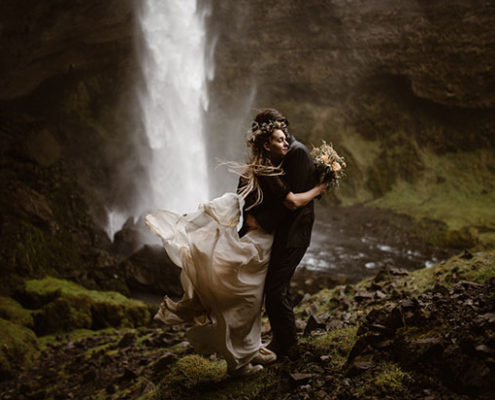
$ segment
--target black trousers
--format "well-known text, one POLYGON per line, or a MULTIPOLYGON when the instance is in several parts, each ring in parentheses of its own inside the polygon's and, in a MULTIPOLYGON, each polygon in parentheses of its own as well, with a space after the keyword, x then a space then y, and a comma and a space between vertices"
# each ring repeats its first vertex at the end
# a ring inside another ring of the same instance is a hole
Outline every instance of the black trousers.
POLYGON ((293 305, 290 296, 290 282, 297 266, 305 254, 307 247, 295 247, 289 248, 285 246, 286 241, 279 242, 275 240, 272 251, 265 284, 265 304, 266 310, 270 323, 273 336, 270 347, 276 351, 283 354, 297 341, 295 319, 293 309, 293 305))

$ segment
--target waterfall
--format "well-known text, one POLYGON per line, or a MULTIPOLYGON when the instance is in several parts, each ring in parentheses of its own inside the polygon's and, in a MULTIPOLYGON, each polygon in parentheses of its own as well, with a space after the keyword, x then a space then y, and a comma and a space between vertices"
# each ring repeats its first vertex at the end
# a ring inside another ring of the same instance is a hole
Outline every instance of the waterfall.
POLYGON ((206 42, 205 25, 206 11, 198 9, 197 0, 145 0, 145 7, 141 15, 141 25, 146 46, 146 50, 141 60, 146 86, 140 96, 144 125, 151 152, 148 168, 151 185, 143 212, 153 208, 163 208, 179 213, 196 209, 199 202, 206 201, 209 196, 209 188, 207 167, 205 138, 203 130, 203 115, 208 106, 206 82, 209 71, 206 65, 206 42))

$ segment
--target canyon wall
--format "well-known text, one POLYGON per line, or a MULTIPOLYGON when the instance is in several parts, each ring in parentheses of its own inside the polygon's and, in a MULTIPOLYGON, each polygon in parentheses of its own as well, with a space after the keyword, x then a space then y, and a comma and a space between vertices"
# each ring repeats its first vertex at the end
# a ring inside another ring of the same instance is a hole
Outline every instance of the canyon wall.
POLYGON ((333 204, 348 204, 362 202, 412 214, 419 218, 433 218, 443 220, 452 228, 483 226, 482 230, 493 232, 495 217, 490 204, 494 201, 492 184, 495 117, 495 45, 494 41, 495 3, 491 1, 433 1, 411 0, 389 1, 332 0, 324 2, 246 1, 231 3, 214 0, 211 34, 216 40, 216 76, 211 85, 212 115, 228 120, 240 105, 239 96, 247 96, 256 88, 253 107, 277 107, 288 116, 292 132, 308 144, 318 145, 322 139, 332 143, 348 160, 348 179, 331 195, 333 204))

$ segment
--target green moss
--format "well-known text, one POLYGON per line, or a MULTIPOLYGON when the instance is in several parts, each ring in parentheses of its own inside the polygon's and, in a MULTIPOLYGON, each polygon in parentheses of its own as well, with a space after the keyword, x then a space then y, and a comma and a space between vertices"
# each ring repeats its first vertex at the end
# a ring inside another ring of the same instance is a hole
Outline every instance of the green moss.
POLYGON ((465 280, 482 283, 495 277, 495 250, 475 254, 472 259, 466 259, 461 256, 455 256, 444 262, 437 264, 430 268, 417 270, 413 272, 408 276, 396 279, 398 286, 405 286, 416 294, 422 293, 438 284, 444 285, 448 287, 460 280, 465 280))
POLYGON ((324 288, 310 297, 308 301, 297 306, 294 310, 295 314, 299 316, 303 315, 308 307, 308 303, 317 309, 313 311, 316 315, 321 314, 325 312, 332 311, 336 303, 332 301, 333 296, 334 298, 335 292, 342 286, 338 286, 331 289, 324 288))
POLYGON ((182 398, 193 399, 198 398, 216 400, 239 399, 256 399, 265 391, 269 390, 280 381, 280 377, 272 370, 266 369, 252 376, 238 378, 229 378, 227 374, 227 367, 225 361, 211 361, 196 355, 188 355, 179 360, 168 375, 164 377, 157 389, 145 398, 151 398, 156 400, 182 398))
POLYGON ((60 292, 61 295, 84 296, 88 297, 94 301, 98 301, 114 303, 124 303, 132 305, 145 305, 142 302, 130 299, 121 294, 116 292, 91 290, 87 289, 82 286, 70 281, 50 277, 46 277, 38 280, 30 280, 26 281, 25 288, 27 292, 32 292, 41 295, 46 295, 52 293, 60 292))
POLYGON ((0 296, 0 318, 4 319, 19 325, 22 325, 28 328, 33 328, 33 319, 30 311, 23 308, 18 302, 11 298, 7 297, 0 296))
POLYGON ((2 344, 0 347, 0 377, 6 377, 11 375, 16 366, 31 364, 38 356, 39 352, 39 348, 37 339, 33 332, 29 329, 0 318, 0 336, 2 339, 2 344))
POLYGON ((386 137, 382 144, 381 151, 368 170, 367 185, 375 197, 381 196, 390 190, 395 182, 400 178, 407 182, 414 184, 422 174, 424 169, 423 159, 416 142, 414 138, 402 132, 399 132, 386 137))
POLYGON ((115 334, 115 329, 104 329, 96 331, 89 329, 75 329, 62 335, 59 333, 55 333, 51 334, 38 338, 39 343, 42 350, 51 344, 59 344, 64 343, 69 341, 76 342, 80 340, 83 340, 89 337, 98 336, 105 336, 111 334, 115 334))
POLYGON ((372 204, 380 207, 389 208, 395 211, 414 216, 418 221, 424 218, 437 220, 445 222, 449 230, 471 229, 470 235, 482 235, 484 241, 489 242, 490 236, 482 233, 492 233, 495 228, 495 192, 493 183, 493 151, 483 149, 469 152, 459 152, 440 155, 435 154, 429 151, 423 151, 422 155, 425 165, 425 171, 421 178, 414 182, 408 182, 403 179, 399 179, 382 198, 375 200, 372 204))
POLYGON ((28 280, 25 284, 24 297, 30 299, 34 304, 38 298, 50 299, 39 311, 34 314, 36 333, 43 335, 58 331, 65 331, 83 328, 101 329, 108 327, 119 327, 123 326, 134 327, 147 324, 150 320, 150 313, 146 303, 130 299, 117 292, 113 292, 90 290, 72 282, 49 277, 39 280, 28 280))
POLYGON ((357 326, 343 328, 332 330, 322 335, 310 338, 305 341, 321 349, 326 350, 327 354, 330 358, 330 361, 335 367, 340 368, 345 364, 349 353, 356 341, 357 326))
POLYGON ((185 379, 184 384, 187 386, 194 386, 200 383, 207 382, 218 382, 225 378, 227 370, 225 361, 210 361, 198 355, 188 355, 179 360, 176 365, 176 372, 180 373, 185 379))
POLYGON ((18 270, 17 272, 25 276, 33 275, 35 271, 46 271, 50 264, 50 256, 48 250, 47 241, 45 237, 45 233, 40 229, 26 223, 21 223, 21 235, 23 239, 16 242, 11 255, 11 265, 16 266, 18 270))
POLYGON ((63 296, 47 304, 39 311, 33 314, 35 325, 35 330, 38 335, 43 335, 54 332, 61 331, 68 331, 74 329, 79 329, 84 328, 88 329, 92 327, 92 306, 91 302, 87 297, 81 296, 63 296))
MULTIPOLYGON (((81 243, 74 239, 74 236, 63 229, 55 233, 48 232, 21 219, 17 222, 15 234, 16 239, 9 243, 5 251, 8 259, 7 268, 5 272, 9 275, 27 277, 39 276, 43 274, 61 273, 70 266, 79 264, 81 260, 81 243)), ((65 216, 57 216, 55 220, 65 220, 65 216)), ((66 197, 60 203, 66 205, 66 197)))
POLYGON ((397 364, 389 362, 381 362, 374 369, 366 371, 366 372, 363 376, 364 383, 358 391, 358 395, 383 394, 387 394, 389 395, 403 388, 405 380, 409 378, 408 374, 400 369, 400 368, 397 364))

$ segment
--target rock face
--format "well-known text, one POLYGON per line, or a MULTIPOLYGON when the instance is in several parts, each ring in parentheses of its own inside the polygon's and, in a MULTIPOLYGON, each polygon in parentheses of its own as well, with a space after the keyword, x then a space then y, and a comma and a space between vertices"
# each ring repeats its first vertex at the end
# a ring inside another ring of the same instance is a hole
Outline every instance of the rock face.
POLYGON ((493 71, 495 55, 492 26, 495 16, 495 5, 491 2, 453 0, 447 5, 440 1, 395 1, 333 0, 325 2, 309 1, 302 6, 299 2, 274 1, 270 2, 255 0, 241 4, 213 1, 214 26, 212 31, 219 35, 216 50, 217 73, 214 83, 222 94, 227 95, 223 85, 235 83, 242 85, 256 83, 259 90, 258 100, 279 102, 281 97, 289 96, 293 102, 307 98, 316 103, 332 104, 340 97, 380 76, 402 77, 416 97, 441 105, 465 108, 490 108, 495 106, 494 77, 493 71), (222 28, 228 20, 232 29, 222 28))
MULTIPOLYGON (((491 2, 457 0, 449 3, 438 1, 382 1, 342 0, 297 2, 256 0, 240 2, 213 1, 211 35, 217 39, 215 49, 215 78, 211 85, 213 128, 220 131, 216 119, 227 120, 241 108, 253 115, 253 108, 270 106, 282 110, 289 118, 293 133, 307 143, 317 145, 323 139, 334 144, 348 162, 348 182, 344 182, 335 202, 368 201, 381 198, 400 182, 416 191, 418 186, 429 188, 441 183, 459 182, 459 176, 447 177, 438 172, 442 167, 437 164, 432 170, 432 155, 448 156, 461 150, 471 152, 494 147, 495 107, 495 46, 492 41, 495 18, 495 5, 491 2), (433 181, 419 184, 426 176, 431 176, 433 181)), ((489 189, 475 188, 472 180, 460 183, 473 195, 489 189)), ((463 165, 472 175, 486 166, 469 169, 472 161, 463 165)), ((391 202, 404 196, 399 191, 391 202)), ((410 212, 413 207, 403 207, 403 211, 410 212)), ((427 200, 427 195, 418 202, 427 200)))
MULTIPOLYGON (((115 282, 117 262, 111 260, 109 239, 102 229, 106 224, 107 209, 118 203, 121 208, 128 207, 136 190, 134 176, 140 176, 141 167, 134 153, 140 135, 131 108, 134 97, 134 86, 139 74, 134 46, 138 36, 134 25, 136 8, 134 1, 94 2, 76 2, 68 5, 63 2, 42 3, 28 0, 17 2, 3 2, 0 6, 0 127, 1 197, 2 214, 0 234, 3 245, 0 254, 2 273, 6 274, 0 289, 9 292, 24 276, 39 276, 47 273, 69 277, 93 287, 109 280, 115 282), (128 177, 120 187, 117 178, 122 174, 128 177)), ((121 280, 113 289, 125 289, 121 280)))
POLYGON ((16 2, 3 2, 0 7, 1 17, 1 32, 0 41, 2 49, 2 60, 0 64, 0 100, 17 98, 26 95, 51 78, 59 76, 71 76, 80 71, 100 71, 105 68, 115 68, 116 53, 128 54, 132 48, 133 25, 134 17, 133 1, 108 1, 104 3, 92 2, 75 2, 69 6, 63 2, 58 1, 45 4, 31 0, 23 0, 16 2))

